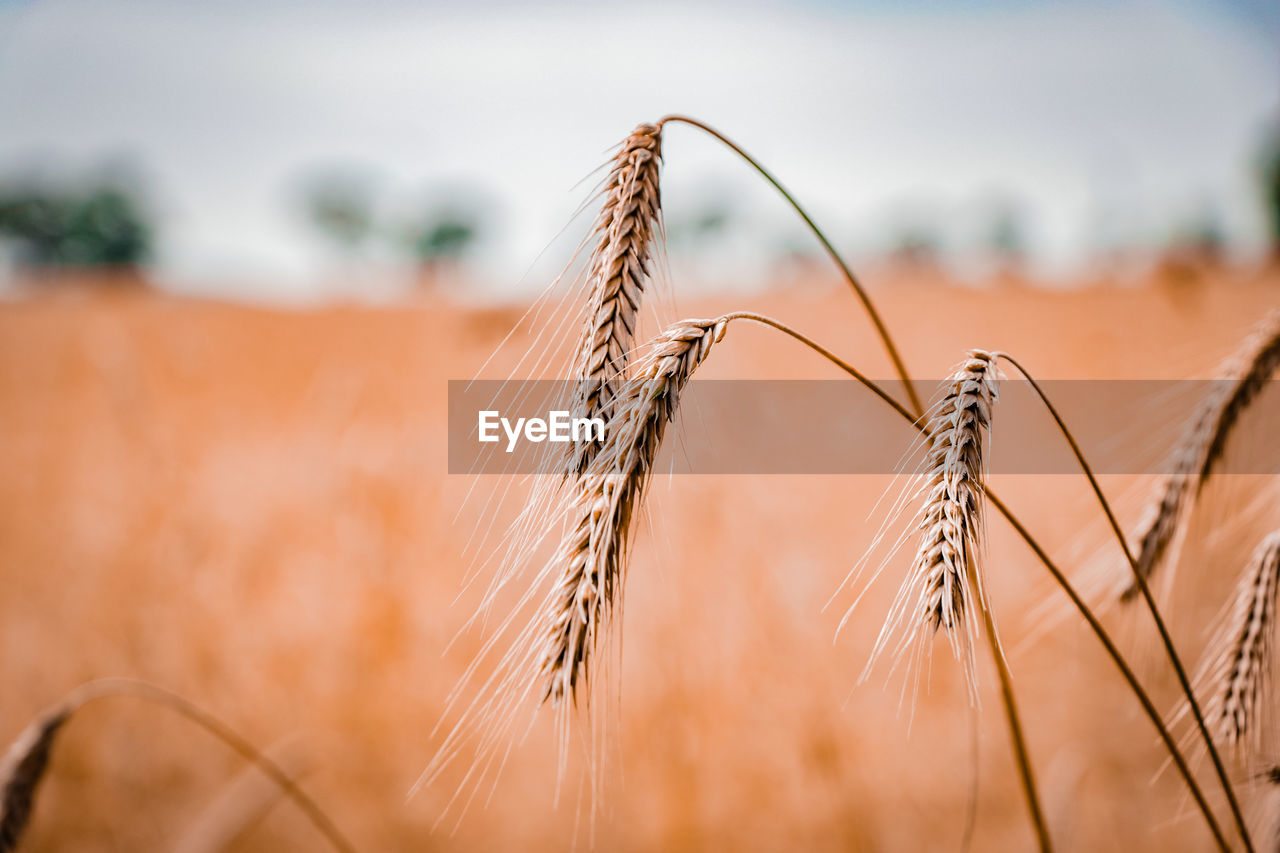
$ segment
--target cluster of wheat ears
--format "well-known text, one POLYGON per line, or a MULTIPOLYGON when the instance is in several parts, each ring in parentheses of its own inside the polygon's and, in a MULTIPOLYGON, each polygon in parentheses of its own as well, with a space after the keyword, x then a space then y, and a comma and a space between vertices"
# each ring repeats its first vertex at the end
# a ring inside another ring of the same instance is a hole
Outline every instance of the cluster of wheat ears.
POLYGON ((976 648, 984 638, 1000 681, 1002 702, 1028 808, 1040 849, 1051 849, 1051 832, 1045 821, 997 628, 984 588, 981 535, 984 507, 990 505, 1014 527, 1097 636, 1160 737, 1220 849, 1231 846, 1169 725, 1094 612, 1024 525, 985 482, 988 435, 1004 367, 1029 383, 1059 428, 1090 484, 1128 566, 1120 600, 1143 600, 1178 679, 1185 706, 1225 795, 1241 845, 1252 851, 1253 841, 1220 749, 1230 744, 1239 760, 1263 761, 1259 716, 1265 705, 1280 574, 1280 531, 1265 539, 1242 574, 1236 605, 1220 626, 1198 686, 1194 689, 1148 584, 1187 527, 1195 501, 1223 455, 1230 434, 1280 363, 1280 311, 1266 317, 1198 408, 1131 546, 1077 442, 1042 387, 1011 353, 971 349, 940 390, 939 403, 925 410, 897 349, 866 291, 820 229, 777 179, 735 143, 699 120, 672 115, 654 124, 642 124, 619 146, 606 179, 586 279, 586 306, 573 365, 573 414, 605 419, 606 439, 597 445, 579 445, 558 461, 552 517, 564 520, 564 533, 545 572, 553 580, 512 674, 539 682, 538 692, 564 715, 583 691, 600 644, 622 602, 629 540, 664 433, 678 419, 681 395, 693 374, 736 322, 755 322, 784 333, 834 364, 896 411, 925 443, 914 528, 919 544, 871 655, 909 656, 919 662, 939 630, 946 635, 976 698, 976 648), (660 178, 663 130, 676 123, 698 128, 733 150, 775 187, 817 237, 865 309, 906 393, 901 401, 813 339, 774 319, 745 311, 673 323, 645 345, 634 339, 661 225, 660 178), (1210 695, 1202 706, 1196 688, 1210 695))
MULTIPOLYGON (((486 684, 492 697, 472 709, 489 726, 510 720, 510 697, 538 696, 557 707, 562 726, 591 678, 594 658, 622 603, 630 538, 665 431, 679 416, 681 396, 693 374, 736 322, 753 322, 783 333, 844 371, 899 414, 925 445, 914 528, 919 545, 871 655, 927 656, 935 633, 943 631, 963 668, 971 696, 976 696, 976 649, 984 639, 1000 681, 1002 703, 1029 815, 1041 850, 1052 848, 1015 699, 1014 686, 985 589, 981 542, 984 508, 989 505, 1011 524, 1096 636, 1156 731, 1220 850, 1229 850, 1234 836, 1251 852, 1255 845, 1223 757, 1274 767, 1262 744, 1280 581, 1280 530, 1264 539, 1241 574, 1234 606, 1225 612, 1194 687, 1148 585, 1185 533, 1196 501, 1221 459, 1233 429, 1280 364, 1280 311, 1266 317, 1248 339, 1211 395, 1200 403, 1131 545, 1073 435, 1040 385, 1010 353, 969 350, 941 389, 938 403, 926 410, 884 323, 862 285, 816 224, 777 179, 739 146, 708 125, 682 115, 638 126, 619 147, 605 181, 588 264, 581 332, 573 359, 572 413, 606 421, 605 441, 569 445, 542 495, 564 533, 540 576, 551 580, 532 623, 486 684), (675 322, 646 344, 636 345, 636 328, 662 230, 660 175, 664 129, 676 123, 692 126, 722 142, 768 180, 812 231, 862 304, 901 382, 903 401, 808 336, 772 318, 749 312, 675 322), (1067 441, 1104 514, 1128 569, 1119 599, 1143 601, 1182 691, 1182 712, 1194 719, 1196 742, 1210 758, 1234 825, 1232 837, 1224 832, 1170 727, 1094 611, 1025 526, 987 485, 985 461, 1003 367, 1022 377, 1035 391, 1067 441)), ((0 764, 0 853, 15 849, 30 816, 33 799, 57 735, 71 715, 89 701, 123 693, 160 703, 202 726, 261 768, 302 809, 336 850, 351 850, 351 844, 282 769, 205 712, 172 694, 139 682, 113 680, 86 684, 27 727, 0 764)), ((434 778, 458 750, 460 724, 449 736, 421 782, 434 778)), ((530 554, 528 536, 517 535, 506 554, 530 554)), ((539 526, 547 517, 524 513, 520 525, 539 526)), ((486 602, 511 575, 494 582, 486 602)))

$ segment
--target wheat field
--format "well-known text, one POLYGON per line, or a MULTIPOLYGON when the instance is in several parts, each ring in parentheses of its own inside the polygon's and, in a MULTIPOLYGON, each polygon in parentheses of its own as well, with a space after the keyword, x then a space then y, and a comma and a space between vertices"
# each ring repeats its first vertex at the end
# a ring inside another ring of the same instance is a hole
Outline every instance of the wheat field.
MULTIPOLYGON (((465 763, 406 801, 406 794, 433 754, 446 697, 477 650, 473 633, 448 645, 470 614, 457 598, 466 568, 466 541, 483 508, 465 499, 471 480, 446 471, 446 380, 471 376, 517 321, 525 306, 467 308, 436 295, 395 306, 273 310, 174 298, 143 290, 72 286, 0 305, 0 480, 1 672, 0 716, 6 741, 77 684, 107 675, 143 678, 199 703, 286 765, 359 849, 562 849, 587 837, 591 811, 572 790, 553 803, 557 746, 554 715, 544 714, 467 812, 446 811, 465 763)), ((882 677, 854 688, 880 627, 880 618, 857 618, 832 642, 843 607, 823 608, 876 530, 868 521, 887 476, 656 476, 647 497, 653 524, 638 528, 629 575, 614 760, 593 820, 598 849, 911 849, 959 846, 972 807, 974 849, 1024 849, 1033 844, 988 662, 978 657, 980 717, 970 715, 964 674, 948 654, 937 656, 913 714, 902 713, 882 677)), ((1025 548, 995 516, 987 521, 986 581, 1013 673, 1047 821, 1059 849, 1203 849, 1211 840, 1174 774, 1163 771, 1160 744, 1086 629, 1069 618, 1044 631, 1036 608, 1061 598, 1025 548)), ((1272 273, 1219 271, 1049 292, 1013 285, 964 290, 926 273, 883 275, 872 292, 917 374, 942 377, 965 349, 980 344, 1016 353, 1043 378, 1175 378, 1208 375, 1273 303, 1280 281, 1272 273)), ((318 849, 323 842, 294 806, 247 773, 239 755, 161 711, 122 697, 70 722, 55 749, 22 850, 199 849, 198 826, 221 822, 231 850, 318 849)), ((1206 491, 1194 526, 1230 525, 1228 541, 1184 546, 1173 635, 1190 662, 1199 662, 1209 627, 1257 542, 1235 517, 1257 502, 1255 478, 1226 478, 1206 491)), ((866 322, 836 279, 819 271, 747 300, 750 308, 785 318, 879 378, 893 375, 866 322)), ((993 476, 993 483, 1053 554, 1106 553, 1107 533, 1081 477, 993 476)), ((756 329, 735 329, 699 373, 708 377, 836 377, 829 366, 756 329)), ((1177 706, 1177 683, 1151 650, 1151 627, 1130 610, 1105 615, 1163 710, 1177 706)), ((706 296, 682 307, 693 317, 744 307, 742 297, 706 296)), ((898 579, 869 592, 867 613, 886 612, 898 579)), ((1120 502, 1126 525, 1137 522, 1142 501, 1120 502)), ((1126 478, 1103 478, 1109 493, 1126 494, 1126 478)), ((1265 807, 1265 792, 1245 798, 1251 810, 1265 807)), ((1195 762, 1207 791, 1213 774, 1195 762)))

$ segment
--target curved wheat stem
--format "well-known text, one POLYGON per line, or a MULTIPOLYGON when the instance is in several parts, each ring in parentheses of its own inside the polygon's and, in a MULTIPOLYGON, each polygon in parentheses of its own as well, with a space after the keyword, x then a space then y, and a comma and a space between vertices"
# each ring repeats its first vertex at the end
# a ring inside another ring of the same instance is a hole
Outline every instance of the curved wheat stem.
POLYGON ((259 768, 298 806, 333 848, 344 853, 355 850, 324 812, 279 765, 212 715, 179 696, 152 684, 125 678, 109 678, 83 684, 34 720, 12 745, 0 763, 0 853, 13 853, 29 822, 39 784, 45 775, 57 736, 72 716, 90 702, 113 696, 132 696, 167 708, 201 727, 259 768))
POLYGON ((1163 618, 1119 524, 1114 512, 1075 437, 1042 387, 1023 365, 1008 353, 1001 353, 1001 357, 1021 374, 1035 392, 1063 435, 1096 497, 1130 569, 1135 587, 1143 598, 1183 692, 1185 705, 1192 715, 1226 797, 1238 831, 1247 850, 1251 852, 1254 848, 1239 801, 1220 755, 1213 742, 1203 713, 1196 698, 1195 692, 1163 618))
MULTIPOLYGON (((597 636, 620 599, 630 526, 666 427, 676 417, 680 392, 695 369, 724 334, 729 321, 746 315, 727 315, 715 320, 682 321, 655 340, 636 380, 626 386, 602 447, 578 482, 575 509, 576 523, 561 545, 559 558, 565 566, 554 593, 542 673, 546 683, 544 700, 576 699, 578 685, 587 679, 597 636)), ((923 620, 946 628, 959 657, 962 643, 969 650, 973 633, 971 581, 978 576, 975 558, 979 536, 983 430, 988 426, 995 395, 993 358, 989 353, 974 351, 954 376, 949 393, 932 422, 935 431, 931 454, 935 484, 924 517, 942 540, 960 543, 957 548, 925 544, 916 564, 924 586, 920 601, 923 620), (952 523, 957 509, 964 517, 952 523)), ((1002 694, 1041 850, 1051 849, 1013 697, 1011 678, 999 647, 993 616, 982 600, 982 611, 1001 681, 1002 694)), ((967 654, 965 670, 972 691, 976 689, 971 651, 967 654)))
POLYGON ((938 629, 944 630, 965 674, 971 701, 977 700, 976 663, 973 652, 977 631, 973 615, 975 602, 980 612, 993 662, 997 670, 1011 740, 1040 849, 1048 851, 1052 846, 1040 802, 1013 690, 1012 679, 1001 646, 995 620, 984 591, 980 561, 986 447, 994 406, 998 398, 996 353, 973 349, 949 380, 943 398, 935 408, 926 430, 928 447, 924 469, 924 504, 917 516, 916 527, 922 534, 919 548, 871 655, 870 667, 885 648, 891 633, 901 630, 897 655, 915 645, 917 659, 922 652, 921 644, 938 629))
POLYGON ((572 527, 560 546, 557 559, 563 567, 554 591, 541 670, 546 681, 544 699, 576 698, 578 685, 588 677, 591 656, 598 634, 620 599, 632 517, 642 498, 667 425, 675 419, 681 392, 691 375, 725 333, 724 320, 687 320, 674 324, 653 340, 635 378, 620 388, 616 411, 607 426, 605 443, 589 463, 576 485, 571 513, 572 527))
POLYGON ((1256 745, 1261 734, 1260 715, 1271 675, 1276 624, 1277 593, 1280 588, 1280 530, 1265 538, 1254 552, 1239 580, 1232 610, 1216 634, 1205 679, 1215 689, 1206 711, 1219 740, 1237 747, 1251 739, 1256 745))
MULTIPOLYGON (((1032 551, 1090 628, 1121 675, 1158 735, 1196 804, 1219 850, 1229 850, 1225 837, 1186 759, 1156 706, 1106 629, 1063 572, 1010 508, 984 482, 983 491, 987 500, 1009 523, 1032 551)), ((926 438, 930 435, 929 427, 877 384, 847 362, 806 335, 770 317, 752 312, 736 312, 721 318, 727 321, 744 319, 775 329, 807 347, 847 374, 878 397, 926 438)), ((1018 735, 1011 724, 1011 735, 1016 739, 1018 735)), ((996 658, 998 668, 1002 659, 996 658)))
POLYGON ((840 270, 842 275, 861 303, 885 349, 902 384, 910 406, 918 418, 924 417, 924 408, 899 352, 888 330, 869 295, 850 267, 806 211, 778 179, 758 161, 737 144, 716 129, 692 117, 674 114, 666 116, 658 122, 659 129, 667 123, 682 123, 700 130, 714 138, 738 155, 772 185, 800 217, 822 246, 827 255, 840 270))
MULTIPOLYGON (((1162 564, 1176 535, 1189 517, 1195 501, 1223 454, 1231 432, 1280 364, 1280 311, 1273 311, 1241 347, 1227 369, 1227 380, 1202 403, 1189 429, 1173 454, 1173 470, 1163 481, 1135 534, 1138 569, 1148 581, 1162 564)), ((1139 594, 1136 584, 1130 583, 1121 594, 1122 601, 1130 601, 1139 594)))
MULTIPOLYGON (((661 213, 660 191, 661 127, 642 123, 624 140, 615 157, 603 191, 604 201, 594 231, 599 240, 589 260, 589 291, 580 343, 575 359, 574 376, 578 383, 572 408, 576 416, 609 420, 634 338, 661 213)), ((571 447, 570 469, 581 474, 598 445, 585 442, 571 447)))

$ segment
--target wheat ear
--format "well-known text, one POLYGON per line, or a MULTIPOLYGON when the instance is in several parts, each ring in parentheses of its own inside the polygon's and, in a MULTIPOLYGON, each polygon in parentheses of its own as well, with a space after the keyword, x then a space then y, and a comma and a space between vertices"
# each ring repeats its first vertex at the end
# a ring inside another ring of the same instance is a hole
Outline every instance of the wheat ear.
POLYGON ((0 777, 3 781, 3 792, 0 801, 0 853, 10 853, 15 850, 30 820, 37 789, 47 770, 53 745, 57 735, 69 717, 69 711, 58 708, 36 719, 11 746, 0 765, 0 777))
POLYGON ((47 771, 51 754, 58 735, 72 715, 91 702, 111 696, 131 696, 167 708, 201 727, 255 765, 277 785, 285 795, 295 802, 317 829, 336 850, 349 853, 354 849, 319 806, 306 795, 279 765, 210 714, 179 696, 149 683, 123 678, 111 678, 86 683, 75 689, 60 702, 34 719, 9 748, 0 765, 0 853, 13 853, 29 824, 37 790, 47 771))
MULTIPOLYGON (((1174 452, 1172 470, 1162 483, 1156 496, 1148 508, 1135 536, 1138 570, 1149 580, 1163 562, 1176 535, 1191 513, 1192 506, 1223 454, 1231 432, 1280 364, 1280 311, 1273 311, 1241 347, 1228 366, 1227 377, 1201 405, 1185 436, 1174 452)), ((1121 600, 1131 601, 1138 593, 1137 586, 1131 583, 1123 589, 1121 600)))
POLYGON ((916 530, 922 535, 918 551, 873 651, 872 660, 884 651, 892 634, 902 632, 894 655, 901 656, 913 643, 940 629, 944 630, 965 673, 971 696, 976 698, 976 672, 973 649, 976 632, 973 607, 983 594, 978 558, 981 541, 983 483, 985 471, 985 443, 997 394, 997 354, 973 349, 949 380, 941 401, 935 406, 927 429, 928 443, 921 492, 925 501, 917 516, 916 530))
POLYGON ((685 383, 725 333, 724 319, 710 320, 687 320, 676 323, 652 341, 635 378, 622 387, 615 414, 608 423, 604 445, 589 464, 572 494, 571 527, 556 556, 563 567, 553 593, 542 672, 546 680, 545 698, 556 700, 576 696, 578 685, 587 678, 591 654, 599 632, 620 600, 632 517, 641 500, 667 425, 674 420, 685 383))
POLYGON ((1206 711, 1220 742, 1238 746, 1253 737, 1255 744, 1262 731, 1258 723, 1270 678, 1276 621, 1277 592, 1280 587, 1280 530, 1265 538, 1252 555, 1238 583, 1233 606, 1211 645, 1210 664, 1204 677, 1214 690, 1206 711))
MULTIPOLYGON (((574 378, 578 382, 572 408, 576 416, 610 419, 634 339, 642 297, 649 274, 655 239, 660 230, 661 203, 660 196, 661 128, 642 123, 625 139, 614 158, 603 192, 604 202, 593 233, 599 238, 588 265, 589 291, 582 333, 574 367, 574 378)), ((582 473, 598 446, 586 442, 571 446, 570 470, 582 473)))
MULTIPOLYGON (((1220 826, 1202 790, 1158 709, 1106 629, 1063 572, 1012 510, 984 482, 983 487, 986 500, 1009 524, 1035 555, 1057 585, 1069 598, 1120 673, 1157 733, 1204 819, 1218 849, 1224 853, 1230 849, 1220 826)), ((926 439, 930 437, 930 428, 898 401, 853 366, 807 336, 769 317, 752 312, 736 312, 721 318, 727 321, 748 320, 777 330, 804 345, 837 367, 878 397, 926 439)), ((1002 677, 1002 688, 1008 688, 1009 678, 993 632, 987 637, 993 648, 993 658, 1002 677)), ((1011 701, 1006 703, 1011 735, 1016 739, 1019 733, 1013 723, 1017 710, 1011 701)), ((1030 802, 1034 803, 1034 787, 1028 774, 1024 772, 1024 783, 1030 802)), ((1046 843, 1041 812, 1034 806, 1042 846, 1046 843)), ((1024 743, 1019 748, 1019 760, 1024 769, 1029 767, 1024 743)), ((1241 832, 1246 849, 1252 849, 1247 831, 1241 832)), ((990 615, 989 608, 983 607, 984 614, 990 615)), ((1082 466, 1088 470, 1081 456, 1082 466)))

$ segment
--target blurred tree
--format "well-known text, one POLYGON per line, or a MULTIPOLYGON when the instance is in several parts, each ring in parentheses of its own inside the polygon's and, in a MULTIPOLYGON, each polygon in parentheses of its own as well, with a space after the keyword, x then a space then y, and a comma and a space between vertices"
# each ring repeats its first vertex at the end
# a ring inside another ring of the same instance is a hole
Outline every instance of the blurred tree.
POLYGON ((446 207, 430 211, 415 231, 413 239, 413 248, 418 260, 428 264, 444 260, 457 260, 465 254, 479 234, 478 224, 470 214, 446 207))
POLYGON ((66 191, 38 185, 0 187, 0 236, 12 245, 14 258, 19 267, 88 266, 138 267, 147 261, 151 253, 152 229, 136 193, 121 183, 102 183, 77 191, 66 191))
POLYGON ((374 230, 373 193, 368 181, 355 173, 334 170, 319 173, 310 179, 304 193, 304 203, 309 220, 323 235, 344 253, 354 253, 367 242, 374 230))
POLYGON ((300 211, 314 228, 347 259, 363 262, 412 261, 432 278, 445 267, 454 267, 467 258, 484 234, 490 206, 482 193, 467 185, 438 186, 412 203, 392 192, 382 193, 375 173, 358 166, 331 166, 310 172, 299 186, 300 211))
POLYGON ((426 272, 433 273, 455 266, 466 258, 485 233, 483 205, 473 194, 455 190, 428 201, 417 216, 411 219, 404 231, 408 248, 426 272))
POLYGON ((1220 214, 1216 208, 1206 203, 1184 222, 1175 229, 1171 250, 1185 255, 1191 260, 1202 264, 1213 265, 1220 264, 1225 258, 1227 243, 1226 231, 1220 214))
POLYGON ((934 227, 918 224, 903 227, 893 240, 890 257, 893 262, 905 266, 919 268, 932 268, 938 265, 940 253, 941 240, 934 227))
POLYGON ((1020 207, 1013 202, 999 202, 991 212, 985 241, 988 251, 1006 265, 1018 265, 1024 260, 1027 251, 1028 241, 1024 215, 1020 207))

